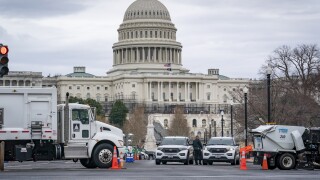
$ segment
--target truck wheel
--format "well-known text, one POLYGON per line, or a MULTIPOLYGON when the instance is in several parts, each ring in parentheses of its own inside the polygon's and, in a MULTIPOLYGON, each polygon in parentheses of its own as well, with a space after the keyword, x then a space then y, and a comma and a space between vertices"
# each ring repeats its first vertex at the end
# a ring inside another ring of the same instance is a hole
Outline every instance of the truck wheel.
POLYGON ((156 165, 160 165, 161 161, 159 160, 155 160, 156 165))
POLYGON ((208 161, 209 166, 210 165, 213 165, 213 161, 208 161))
POLYGON ((80 163, 85 167, 90 169, 95 168, 97 167, 95 163, 93 162, 92 158, 88 159, 80 159, 80 163))
POLYGON ((184 165, 189 165, 189 154, 187 154, 187 158, 184 163, 184 165))
POLYGON ((284 170, 289 170, 294 168, 296 163, 295 161, 296 161, 295 157, 292 154, 286 153, 282 154, 278 159, 278 165, 279 169, 284 170))
POLYGON ((203 160, 203 165, 207 165, 208 164, 207 160, 203 160))
POLYGON ((110 168, 112 166, 113 148, 111 145, 107 144, 100 144, 94 149, 93 156, 93 160, 97 167, 102 168, 110 168))

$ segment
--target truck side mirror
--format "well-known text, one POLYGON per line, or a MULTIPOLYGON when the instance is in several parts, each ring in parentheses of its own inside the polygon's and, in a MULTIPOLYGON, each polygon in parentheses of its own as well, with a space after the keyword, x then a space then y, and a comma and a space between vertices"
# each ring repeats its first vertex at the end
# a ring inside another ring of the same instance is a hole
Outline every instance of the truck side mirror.
POLYGON ((156 144, 158 146, 162 143, 159 141, 157 141, 156 144))

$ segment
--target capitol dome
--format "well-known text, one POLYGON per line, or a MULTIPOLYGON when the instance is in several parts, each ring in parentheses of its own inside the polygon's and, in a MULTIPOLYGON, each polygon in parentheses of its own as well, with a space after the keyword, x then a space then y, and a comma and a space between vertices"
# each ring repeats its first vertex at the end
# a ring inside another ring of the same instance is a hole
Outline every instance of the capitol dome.
POLYGON ((126 10, 123 21, 118 30, 118 42, 114 43, 113 48, 113 68, 106 73, 110 75, 114 73, 114 75, 126 73, 153 73, 166 72, 169 68, 172 72, 181 73, 190 71, 182 67, 182 47, 181 43, 176 41, 176 36, 177 30, 175 26, 171 21, 170 13, 166 7, 158 0, 136 0, 126 10))
POLYGON ((165 6, 160 2, 157 0, 137 0, 129 6, 125 13, 124 17, 124 21, 135 19, 156 19, 171 20, 169 12, 165 6))

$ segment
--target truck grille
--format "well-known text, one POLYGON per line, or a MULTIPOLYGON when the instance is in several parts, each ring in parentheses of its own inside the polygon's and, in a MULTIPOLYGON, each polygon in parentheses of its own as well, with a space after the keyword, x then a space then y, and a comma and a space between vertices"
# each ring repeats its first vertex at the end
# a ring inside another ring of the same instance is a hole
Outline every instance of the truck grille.
POLYGON ((177 153, 181 151, 177 148, 164 148, 162 151, 165 153, 177 153))
POLYGON ((227 149, 225 148, 212 148, 208 149, 209 152, 214 153, 223 153, 227 152, 227 149))

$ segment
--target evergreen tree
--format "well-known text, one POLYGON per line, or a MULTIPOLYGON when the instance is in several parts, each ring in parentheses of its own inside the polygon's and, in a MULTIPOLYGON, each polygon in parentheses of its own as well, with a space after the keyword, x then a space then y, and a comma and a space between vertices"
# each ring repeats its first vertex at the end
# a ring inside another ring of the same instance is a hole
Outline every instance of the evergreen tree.
POLYGON ((128 110, 125 105, 121 100, 117 100, 114 104, 111 110, 111 112, 109 116, 109 119, 110 123, 111 123, 118 126, 118 127, 122 128, 125 122, 128 111, 128 110))

